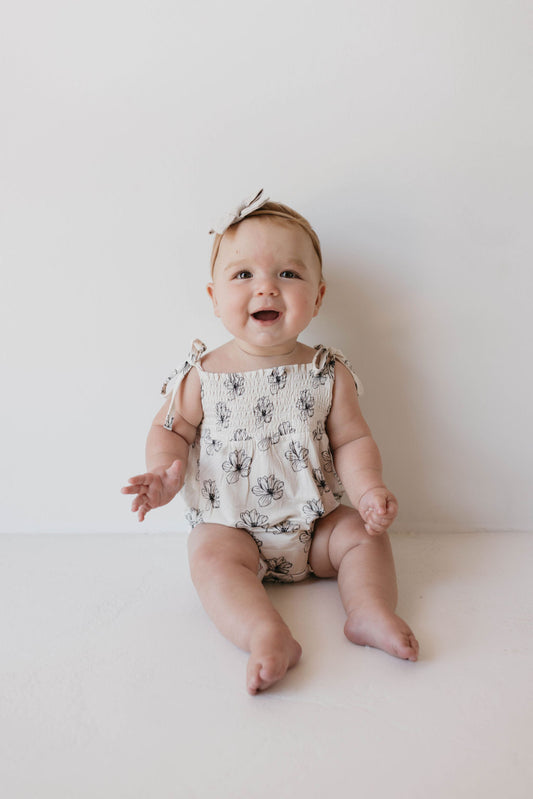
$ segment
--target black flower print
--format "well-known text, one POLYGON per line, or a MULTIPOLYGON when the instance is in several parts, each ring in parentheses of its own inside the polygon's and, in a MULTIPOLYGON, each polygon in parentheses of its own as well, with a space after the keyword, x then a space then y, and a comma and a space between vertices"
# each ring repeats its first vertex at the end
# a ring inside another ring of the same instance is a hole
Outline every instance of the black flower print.
POLYGON ((230 399, 234 399, 239 396, 243 395, 245 388, 245 381, 242 374, 234 373, 230 373, 224 382, 224 385, 228 393, 230 399))
POLYGON ((252 487, 252 493, 258 498, 258 503, 260 507, 265 507, 271 504, 273 500, 279 500, 282 498, 284 489, 284 482, 275 478, 275 474, 271 474, 271 475, 258 478, 257 485, 252 487))
POLYGON ((218 402, 215 407, 215 411, 217 422, 217 427, 220 429, 229 427, 229 422, 231 415, 231 411, 226 404, 222 402, 218 402))
POLYGON ((233 438, 233 440, 236 441, 250 440, 251 436, 249 435, 247 430, 243 428, 239 428, 234 431, 233 438))
POLYGON ((320 452, 321 456, 322 463, 324 470, 328 473, 333 473, 334 471, 333 457, 330 449, 320 452))
POLYGON ((241 512, 240 516, 240 520, 236 523, 236 527, 248 529, 248 530, 260 528, 266 529, 268 527, 269 521, 267 516, 259 513, 256 509, 251 509, 253 510, 241 512))
POLYGON ((209 429, 206 429, 201 438, 202 438, 206 453, 211 456, 218 452, 222 446, 222 441, 217 440, 213 438, 209 429))
POLYGON ((279 579, 286 580, 290 580, 290 572, 293 565, 283 554, 278 558, 265 558, 266 565, 270 574, 267 575, 266 579, 274 580, 279 579))
POLYGON ((298 532, 300 528, 298 524, 289 521, 285 521, 281 523, 276 525, 269 531, 275 534, 289 534, 298 532))
POLYGON ((203 487, 201 492, 203 497, 207 500, 211 508, 220 508, 220 495, 214 480, 203 480, 203 487))
POLYGON ((248 456, 244 450, 241 449, 230 452, 229 459, 223 462, 222 467, 226 474, 226 479, 229 484, 233 484, 237 482, 241 476, 243 478, 248 477, 250 471, 252 458, 248 456))
POLYGON ((313 434, 313 439, 317 441, 321 441, 325 433, 325 428, 324 423, 323 421, 319 421, 316 428, 314 429, 313 434))
POLYGON ((289 450, 285 452, 285 456, 289 461, 294 472, 300 471, 308 467, 308 460, 309 450, 300 443, 293 440, 290 445, 289 450))
POLYGON ((302 532, 299 536, 299 540, 304 546, 304 552, 308 552, 311 546, 312 536, 312 530, 308 529, 302 532))
POLYGON ((280 433, 275 433, 271 435, 268 435, 262 439, 258 442, 258 448, 262 451, 266 451, 279 442, 280 438, 280 433))
POLYGON ((314 407, 315 401, 310 391, 308 389, 301 391, 300 396, 296 404, 298 409, 300 412, 300 418, 304 421, 310 418, 314 415, 314 407))
POLYGON ((315 388, 321 385, 325 385, 328 380, 333 380, 334 376, 335 364, 336 360, 334 356, 330 356, 320 371, 314 374, 312 378, 312 384, 315 388))
POLYGON ((316 468, 312 470, 314 480, 321 494, 330 492, 330 489, 326 481, 323 473, 320 468, 316 468))
POLYGON ((295 433, 295 430, 292 425, 290 421, 284 421, 279 424, 278 429, 280 436, 283 436, 295 433))
POLYGON ((204 521, 203 516, 200 510, 192 507, 186 515, 187 520, 191 526, 193 528, 204 521))
POLYGON ((258 401, 257 405, 254 408, 254 412, 257 426, 259 426, 270 423, 272 421, 273 409, 273 403, 266 397, 261 397, 258 401))
POLYGON ((302 508, 304 514, 306 518, 309 523, 320 517, 324 515, 325 511, 324 507, 321 500, 314 499, 308 501, 302 508))
POLYGON ((268 381, 270 388, 271 394, 276 394, 285 387, 287 376, 286 371, 284 367, 276 367, 268 376, 268 381))
POLYGON ((327 381, 327 376, 322 372, 312 373, 312 387, 316 389, 320 386, 324 386, 327 381))
POLYGON ((344 492, 344 488, 343 487, 340 479, 336 471, 333 459, 333 456, 330 449, 320 452, 321 456, 322 464, 324 471, 333 474, 333 475, 341 490, 340 494, 338 495, 334 492, 335 498, 340 498, 344 492))

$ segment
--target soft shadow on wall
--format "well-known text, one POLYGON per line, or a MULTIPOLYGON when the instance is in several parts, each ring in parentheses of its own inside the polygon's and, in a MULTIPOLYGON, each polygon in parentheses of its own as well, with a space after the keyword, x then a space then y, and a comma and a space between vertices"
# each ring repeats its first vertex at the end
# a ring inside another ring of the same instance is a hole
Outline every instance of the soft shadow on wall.
POLYGON ((417 331, 411 323, 409 310, 398 298, 399 287, 391 283, 390 271, 365 264, 331 253, 328 259, 327 291, 323 306, 306 337, 308 343, 324 342, 342 349, 365 385, 361 406, 382 454, 385 480, 400 501, 400 513, 393 529, 400 530, 422 529, 428 519, 442 527, 458 528, 459 522, 451 503, 443 503, 443 498, 437 489, 433 465, 436 455, 424 432, 434 423, 436 411, 432 408, 424 373, 424 366, 417 355, 417 331))

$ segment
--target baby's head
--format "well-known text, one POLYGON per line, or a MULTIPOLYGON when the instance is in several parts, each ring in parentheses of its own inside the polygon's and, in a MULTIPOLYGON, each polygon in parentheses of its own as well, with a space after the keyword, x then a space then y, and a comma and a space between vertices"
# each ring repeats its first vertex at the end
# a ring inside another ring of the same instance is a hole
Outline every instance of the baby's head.
POLYGON ((324 295, 325 285, 322 275, 322 261, 319 239, 307 220, 288 206, 268 201, 251 212, 239 215, 238 221, 232 221, 229 227, 221 226, 222 232, 216 234, 211 258, 212 282, 208 284, 208 292, 213 302, 215 313, 236 340, 244 342, 258 353, 281 354, 291 350, 300 334, 318 312, 324 295))

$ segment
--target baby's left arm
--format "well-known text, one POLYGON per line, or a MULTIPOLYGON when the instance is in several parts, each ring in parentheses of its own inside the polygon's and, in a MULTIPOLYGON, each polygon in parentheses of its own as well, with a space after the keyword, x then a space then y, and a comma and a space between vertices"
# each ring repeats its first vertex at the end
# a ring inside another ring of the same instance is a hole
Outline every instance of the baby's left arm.
POLYGON ((370 535, 380 535, 390 526, 398 511, 397 500, 384 484, 382 477, 382 465, 379 451, 360 409, 353 377, 344 365, 337 362, 335 368, 335 379, 332 404, 327 423, 327 430, 336 470, 354 507, 358 510, 370 535))

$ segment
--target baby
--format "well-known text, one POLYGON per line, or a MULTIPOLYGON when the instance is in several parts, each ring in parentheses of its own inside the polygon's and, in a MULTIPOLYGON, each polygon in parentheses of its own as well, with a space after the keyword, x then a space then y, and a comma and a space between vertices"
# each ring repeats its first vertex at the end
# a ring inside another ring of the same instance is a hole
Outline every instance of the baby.
POLYGON ((397 597, 395 571, 387 530, 397 514, 397 500, 383 483, 380 454, 359 407, 360 382, 341 352, 321 345, 313 349, 297 340, 319 311, 325 292, 319 239, 307 220, 287 206, 268 201, 262 192, 245 201, 216 228, 211 263, 213 280, 206 286, 215 312, 233 338, 210 353, 196 340, 185 364, 165 383, 164 394, 173 382, 171 395, 153 421, 146 445, 147 473, 131 478, 121 492, 136 495, 131 506, 141 522, 150 510, 169 503, 182 488, 190 524, 189 557, 192 578, 204 607, 222 634, 249 653, 246 688, 252 695, 278 682, 301 658, 301 647, 269 599, 262 580, 293 582, 310 576, 337 579, 346 614, 345 635, 356 644, 374 646, 402 659, 417 660, 419 644, 408 625, 394 613, 397 597), (339 503, 344 489, 354 508, 339 503))

